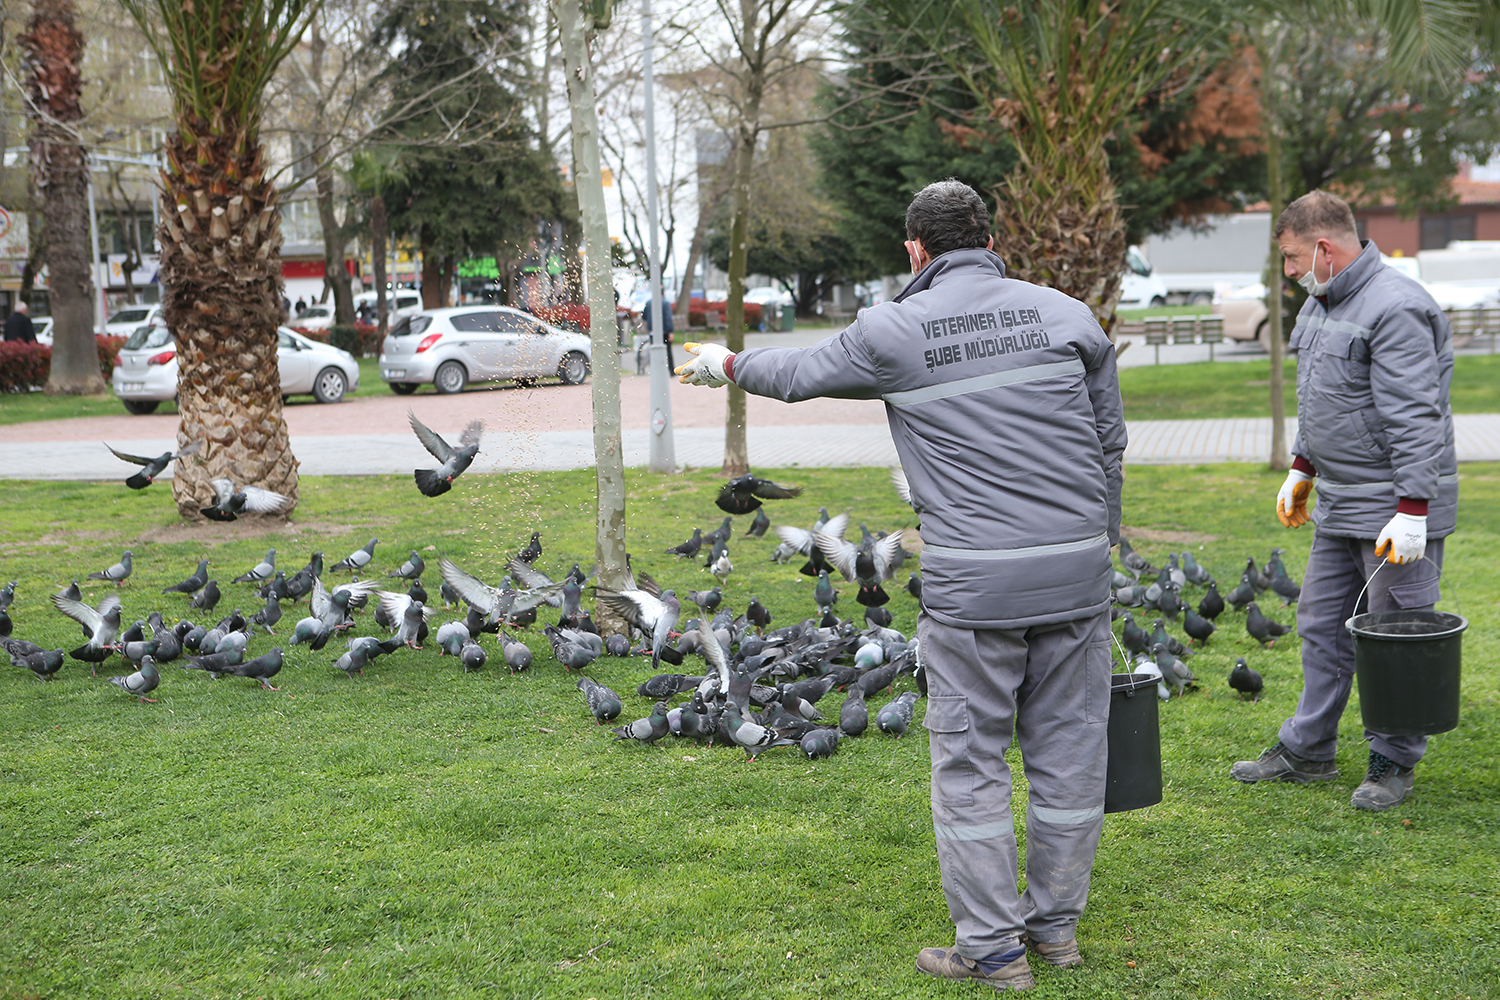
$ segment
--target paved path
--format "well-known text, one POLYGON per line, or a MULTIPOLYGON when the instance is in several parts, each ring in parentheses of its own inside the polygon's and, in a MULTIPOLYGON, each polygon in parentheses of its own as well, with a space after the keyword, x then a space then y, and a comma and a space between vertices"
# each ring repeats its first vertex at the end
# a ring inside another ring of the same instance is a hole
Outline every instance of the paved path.
MULTIPOLYGON (((444 397, 425 391, 407 398, 381 391, 333 406, 297 401, 285 408, 293 448, 305 475, 404 473, 433 463, 406 426, 408 406, 431 428, 453 439, 469 420, 484 419, 487 431, 474 471, 585 469, 593 464, 590 387, 541 386, 528 389, 505 386, 444 397)), ((793 404, 752 396, 747 399, 749 456, 757 468, 895 465, 897 460, 880 401, 819 399, 793 404)), ((137 454, 157 454, 175 447, 177 415, 130 416, 120 415, 0 426, 0 477, 71 480, 122 478, 133 469, 111 456, 101 441, 137 454)), ((1159 464, 1265 460, 1271 451, 1269 419, 1131 422, 1126 462, 1159 464)), ((722 461, 726 393, 680 385, 671 383, 676 459, 678 466, 717 467, 722 461)), ((627 466, 646 466, 649 456, 649 378, 628 375, 621 382, 624 454, 627 466)), ((1500 461, 1500 416, 1456 415, 1456 441, 1460 461, 1500 461)), ((798 346, 823 338, 828 331, 750 335, 747 344, 798 346)), ((1133 348, 1124 358, 1150 352, 1133 348)), ((1295 434, 1295 420, 1288 421, 1288 434, 1295 434)))

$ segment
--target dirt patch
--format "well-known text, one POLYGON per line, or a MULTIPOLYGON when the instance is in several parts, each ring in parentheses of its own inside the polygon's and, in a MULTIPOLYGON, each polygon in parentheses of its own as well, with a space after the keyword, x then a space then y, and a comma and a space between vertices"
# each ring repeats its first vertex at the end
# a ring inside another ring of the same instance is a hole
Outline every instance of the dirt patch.
MULTIPOLYGON (((180 521, 153 528, 137 536, 136 541, 168 544, 182 542, 218 544, 271 535, 286 535, 294 542, 305 536, 341 536, 353 533, 356 529, 355 525, 313 520, 297 520, 289 521, 277 518, 241 517, 235 521, 226 523, 213 521, 191 522, 180 521)), ((361 524, 358 528, 363 532, 371 524, 361 524)))
POLYGON ((1129 539, 1133 545, 1142 542, 1164 543, 1174 545, 1185 545, 1208 544, 1219 540, 1218 536, 1206 534, 1122 526, 1121 535, 1129 539))
POLYGON ((66 552, 77 552, 92 547, 94 543, 119 539, 121 535, 117 532, 93 529, 70 530, 64 529, 47 533, 34 539, 17 540, 8 543, 9 547, 17 549, 27 548, 34 549, 60 550, 66 552))

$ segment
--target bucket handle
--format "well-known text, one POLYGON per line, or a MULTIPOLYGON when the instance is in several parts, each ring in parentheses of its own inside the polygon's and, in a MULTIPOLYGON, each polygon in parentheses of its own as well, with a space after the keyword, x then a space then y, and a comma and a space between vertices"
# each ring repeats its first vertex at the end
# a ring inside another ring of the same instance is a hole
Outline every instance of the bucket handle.
MULTIPOLYGON (((1456 611, 1461 617, 1461 606, 1456 585, 1447 580, 1440 566, 1433 560, 1424 554, 1420 559, 1430 563, 1439 572, 1440 583, 1447 583, 1452 594, 1455 605, 1456 611)), ((1359 593, 1354 604, 1357 613, 1358 606, 1370 584, 1378 573, 1390 560, 1381 559, 1375 570, 1370 575, 1359 593)))
MULTIPOLYGON (((1134 675, 1129 657, 1122 645, 1118 636, 1115 636, 1111 628, 1111 637, 1122 658, 1123 667, 1127 675, 1134 675)), ((1117 689, 1129 695, 1133 695, 1136 691, 1145 689, 1159 683, 1153 678, 1146 683, 1131 683, 1130 687, 1117 689)))

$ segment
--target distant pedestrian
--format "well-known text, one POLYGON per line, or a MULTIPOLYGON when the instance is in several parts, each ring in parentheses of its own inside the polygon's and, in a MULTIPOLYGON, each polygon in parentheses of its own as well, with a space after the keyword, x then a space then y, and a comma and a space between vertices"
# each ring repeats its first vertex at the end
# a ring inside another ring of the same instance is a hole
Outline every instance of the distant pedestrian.
POLYGON ((295 304, 295 311, 294 315, 300 316, 307 310, 307 305, 304 299, 299 296, 299 298, 295 304))
POLYGON ((17 304, 15 309, 6 320, 4 327, 3 338, 5 342, 36 342, 34 325, 28 314, 29 306, 24 301, 17 304))
MULTIPOLYGON (((664 334, 663 341, 666 347, 669 371, 675 370, 675 363, 672 347, 674 340, 674 325, 671 305, 663 299, 661 306, 664 334)), ((651 304, 648 299, 645 310, 645 319, 647 331, 652 331, 652 324, 651 319, 652 313, 651 304)))

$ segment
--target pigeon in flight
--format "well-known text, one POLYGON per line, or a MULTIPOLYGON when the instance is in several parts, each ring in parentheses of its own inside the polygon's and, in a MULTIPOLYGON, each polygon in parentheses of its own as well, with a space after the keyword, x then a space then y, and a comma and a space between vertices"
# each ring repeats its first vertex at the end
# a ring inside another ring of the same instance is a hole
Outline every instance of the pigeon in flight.
POLYGON ((445 557, 439 560, 440 573, 445 583, 464 601, 483 616, 484 625, 493 625, 503 618, 516 616, 531 610, 557 596, 567 581, 519 591, 508 588, 494 588, 462 570, 445 557))
POLYGON ((420 492, 429 497, 442 495, 451 489, 453 481, 471 465, 478 451, 483 428, 483 421, 470 421, 460 436, 460 447, 456 450, 441 437, 427 427, 409 409, 409 424, 424 448, 442 464, 438 469, 414 469, 414 480, 420 492))
POLYGON ((108 594, 95 609, 82 602, 56 594, 51 597, 52 603, 60 612, 76 621, 90 632, 89 642, 69 653, 70 658, 96 664, 108 658, 111 652, 115 651, 120 629, 121 603, 118 595, 108 594))
POLYGON ((841 539, 848 526, 849 515, 845 513, 832 518, 826 518, 809 530, 787 525, 776 525, 773 529, 782 543, 794 553, 807 557, 808 561, 799 571, 804 575, 817 576, 820 570, 832 568, 826 560, 815 539, 815 533, 820 532, 832 537, 841 539))
POLYGON ((292 500, 287 496, 254 486, 246 486, 241 490, 237 490, 232 480, 227 478, 212 479, 210 484, 214 491, 214 504, 201 508, 200 512, 209 519, 222 522, 234 521, 242 514, 268 514, 279 513, 291 506, 292 500))
POLYGON ((111 676, 108 680, 139 701, 153 703, 157 700, 145 696, 156 689, 160 681, 160 676, 153 658, 148 655, 141 658, 137 671, 125 676, 111 676))
POLYGON ((659 598, 640 590, 610 591, 599 589, 597 593, 600 602, 651 638, 653 672, 659 670, 662 653, 680 616, 680 604, 673 590, 664 590, 659 598))
POLYGON ((118 585, 130 576, 133 570, 132 552, 128 550, 123 553, 119 562, 101 571, 89 574, 88 579, 109 580, 118 585))
POLYGON ((730 480, 720 489, 715 502, 720 509, 732 515, 748 514, 762 506, 762 500, 773 499, 791 499, 801 495, 803 489, 796 487, 788 487, 749 475, 745 475, 730 480))
POLYGON ((331 567, 330 572, 345 569, 349 569, 357 572, 364 569, 372 559, 375 546, 379 542, 379 538, 372 538, 367 544, 331 567))
POLYGON ((901 547, 902 531, 898 530, 880 539, 871 538, 857 546, 823 530, 813 532, 815 542, 829 563, 847 579, 859 583, 857 602, 866 606, 880 606, 889 602, 889 596, 880 585, 894 574, 897 557, 901 547))
POLYGON ((202 442, 196 441, 189 444, 176 453, 167 452, 153 458, 132 455, 120 452, 106 443, 106 447, 118 458, 126 462, 142 466, 141 470, 125 480, 126 486, 138 490, 143 489, 152 484, 172 461, 198 453, 202 442))

